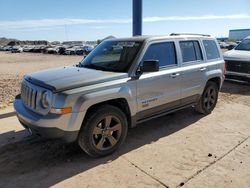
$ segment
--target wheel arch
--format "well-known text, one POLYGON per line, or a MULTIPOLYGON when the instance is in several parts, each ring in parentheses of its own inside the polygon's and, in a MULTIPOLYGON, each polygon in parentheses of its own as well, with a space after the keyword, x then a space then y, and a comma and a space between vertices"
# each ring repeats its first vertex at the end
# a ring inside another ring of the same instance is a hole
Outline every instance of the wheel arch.
POLYGON ((105 101, 104 101, 94 104, 87 109, 86 114, 84 119, 86 119, 87 116, 92 113, 98 108, 105 105, 109 105, 119 108, 125 115, 127 119, 129 127, 133 126, 132 125, 131 116, 131 111, 128 103, 126 99, 124 98, 114 98, 116 99, 112 99, 105 101))
POLYGON ((222 81, 220 77, 218 76, 210 78, 209 78, 207 82, 212 82, 217 83, 215 84, 219 87, 217 88, 220 89, 222 85, 222 81))

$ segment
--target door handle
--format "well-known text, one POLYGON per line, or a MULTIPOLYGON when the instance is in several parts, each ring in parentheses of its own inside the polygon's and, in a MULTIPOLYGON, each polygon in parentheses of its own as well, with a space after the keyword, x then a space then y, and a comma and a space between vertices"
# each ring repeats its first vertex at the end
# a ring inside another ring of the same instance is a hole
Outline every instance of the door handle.
POLYGON ((174 73, 170 75, 171 78, 175 78, 181 75, 179 74, 181 73, 174 73))
POLYGON ((202 72, 206 70, 208 68, 204 67, 201 67, 203 68, 200 68, 201 73, 202 72))

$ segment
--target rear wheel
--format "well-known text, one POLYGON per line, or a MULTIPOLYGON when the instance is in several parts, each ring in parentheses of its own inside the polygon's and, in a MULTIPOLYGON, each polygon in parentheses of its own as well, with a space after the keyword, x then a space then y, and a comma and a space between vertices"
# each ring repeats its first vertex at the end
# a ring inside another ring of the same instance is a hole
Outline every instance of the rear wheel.
POLYGON ((85 120, 81 130, 78 138, 78 142, 81 148, 88 154, 93 157, 98 157, 107 155, 113 153, 124 141, 126 137, 128 127, 127 123, 127 119, 125 115, 119 108, 110 105, 106 105, 100 107, 92 113, 88 115, 87 119, 85 120))
POLYGON ((196 111, 198 112, 206 115, 211 113, 215 107, 217 103, 218 97, 219 89, 216 83, 214 82, 209 81, 206 86, 202 95, 197 105, 196 106, 196 111))

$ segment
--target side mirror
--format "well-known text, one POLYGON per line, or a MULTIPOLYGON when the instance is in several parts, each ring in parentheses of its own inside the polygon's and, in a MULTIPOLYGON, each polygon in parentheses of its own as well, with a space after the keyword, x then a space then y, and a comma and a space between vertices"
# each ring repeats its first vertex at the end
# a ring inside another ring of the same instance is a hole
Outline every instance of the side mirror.
POLYGON ((159 71, 159 60, 145 60, 143 63, 143 64, 140 68, 141 71, 144 72, 155 72, 159 71))

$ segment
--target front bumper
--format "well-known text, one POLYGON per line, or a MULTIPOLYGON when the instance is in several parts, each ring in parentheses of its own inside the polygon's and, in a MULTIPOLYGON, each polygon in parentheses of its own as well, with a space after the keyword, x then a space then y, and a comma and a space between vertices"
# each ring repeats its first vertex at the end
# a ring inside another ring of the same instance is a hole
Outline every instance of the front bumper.
POLYGON ((20 122, 23 126, 25 128, 31 132, 31 133, 45 138, 52 139, 59 139, 63 140, 63 141, 68 143, 73 142, 77 139, 78 135, 78 131, 64 131, 58 128, 50 128, 40 127, 30 124, 26 122, 22 119, 19 116, 18 118, 20 122))
POLYGON ((78 113, 73 113, 61 115, 54 114, 40 115, 36 113, 33 112, 25 107, 21 99, 17 98, 16 98, 14 102, 14 107, 18 118, 20 122, 25 128, 29 130, 33 133, 40 136, 47 138, 63 139, 66 142, 72 142, 76 140, 81 126, 84 115, 82 112, 78 113))
POLYGON ((226 76, 225 74, 226 78, 240 80, 246 81, 250 81, 250 74, 237 72, 227 71, 226 72, 226 76))

